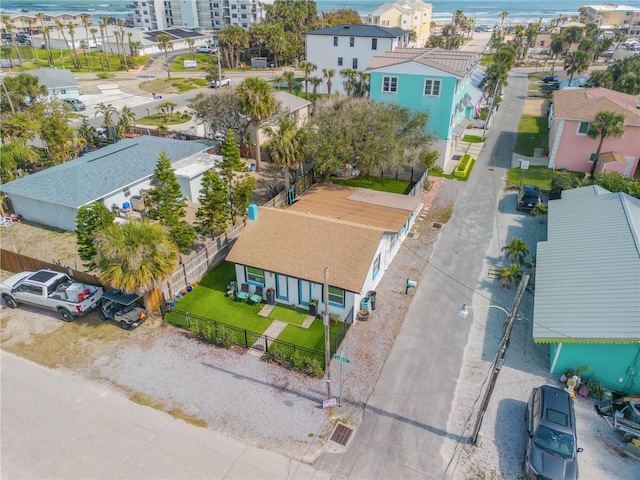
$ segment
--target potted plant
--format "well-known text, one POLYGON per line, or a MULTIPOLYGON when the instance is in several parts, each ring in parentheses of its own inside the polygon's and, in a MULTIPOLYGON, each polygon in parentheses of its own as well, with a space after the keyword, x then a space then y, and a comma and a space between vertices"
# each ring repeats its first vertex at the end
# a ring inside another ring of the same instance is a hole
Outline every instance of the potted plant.
POLYGON ((275 305, 275 289, 270 287, 266 291, 266 295, 267 303, 270 305, 275 305))
POLYGON ((357 320, 362 321, 367 321, 369 317, 369 311, 365 309, 361 310, 359 310, 357 314, 357 320))
POLYGON ((603 398, 604 390, 601 384, 597 382, 593 381, 588 384, 591 395, 591 397, 595 399, 602 400, 603 398))
POLYGON ((309 311, 310 315, 315 316, 317 316, 318 312, 318 300, 316 299, 312 299, 310 300, 309 301, 309 311))

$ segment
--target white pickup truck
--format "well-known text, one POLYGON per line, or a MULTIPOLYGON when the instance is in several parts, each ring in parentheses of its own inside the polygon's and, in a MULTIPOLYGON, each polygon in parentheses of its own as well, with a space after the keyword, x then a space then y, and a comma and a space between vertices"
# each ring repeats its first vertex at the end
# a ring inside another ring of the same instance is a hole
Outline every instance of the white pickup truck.
POLYGON ((84 315, 98 307, 103 291, 101 287, 73 281, 65 274, 50 270, 41 270, 37 272, 21 272, 9 278, 0 284, 0 295, 6 306, 13 309, 21 303, 42 307, 58 312, 59 317, 64 321, 69 322, 76 316, 84 315))

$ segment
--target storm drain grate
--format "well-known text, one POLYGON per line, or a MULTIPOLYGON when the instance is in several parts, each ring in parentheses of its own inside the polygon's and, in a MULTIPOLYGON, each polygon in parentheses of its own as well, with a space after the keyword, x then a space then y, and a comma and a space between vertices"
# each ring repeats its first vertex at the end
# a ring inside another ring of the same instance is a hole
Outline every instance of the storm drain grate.
POLYGON ((437 223, 433 223, 433 228, 439 229, 443 226, 441 225, 443 224, 435 222, 437 223))
POLYGON ((338 423, 335 428, 330 438, 330 440, 343 446, 346 446, 354 430, 340 423, 338 423))

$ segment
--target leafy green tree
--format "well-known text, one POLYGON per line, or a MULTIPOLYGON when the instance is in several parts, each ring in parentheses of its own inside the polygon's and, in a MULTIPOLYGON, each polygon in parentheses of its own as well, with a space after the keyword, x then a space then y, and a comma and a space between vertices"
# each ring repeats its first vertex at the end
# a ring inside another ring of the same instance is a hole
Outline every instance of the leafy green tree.
POLYGON ((528 244, 518 237, 514 237, 511 241, 507 246, 502 247, 502 251, 506 254, 507 258, 511 260, 518 265, 522 265, 526 256, 529 254, 530 250, 528 244))
POLYGON ((167 230, 163 225, 146 220, 121 224, 115 223, 96 233, 94 242, 97 251, 96 260, 103 281, 128 293, 144 294, 172 275, 178 264, 179 257, 177 248, 170 238, 167 230))
POLYGON ((293 87, 295 80, 295 74, 292 70, 287 70, 282 73, 282 79, 287 85, 288 90, 291 95, 293 87))
POLYGON ((640 94, 640 56, 636 55, 617 60, 612 64, 608 66, 607 70, 596 70, 591 73, 590 81, 594 86, 608 88, 625 93, 633 95, 640 94))
POLYGON ((115 213, 111 212, 102 202, 94 202, 88 205, 84 205, 79 208, 75 220, 78 251, 79 257, 86 262, 84 266, 90 270, 96 268, 95 259, 97 252, 97 248, 94 242, 96 234, 114 223, 115 213))
POLYGON ((614 171, 593 175, 592 184, 598 185, 612 192, 623 192, 635 197, 640 194, 640 182, 633 178, 628 178, 619 173, 614 171))
POLYGON ((303 161, 305 157, 307 138, 306 131, 298 128, 295 118, 291 116, 283 115, 279 115, 278 120, 277 128, 270 126, 265 126, 264 131, 270 138, 269 150, 274 161, 278 165, 284 168, 284 185, 285 191, 289 192, 290 184, 289 171, 291 166, 295 163, 299 163, 303 161))
POLYGON ((544 218, 548 213, 548 207, 542 203, 537 203, 532 210, 531 214, 535 217, 539 217, 540 218, 539 223, 543 225, 544 219, 544 218))
POLYGON ((582 51, 578 50, 579 51, 572 52, 567 55, 565 59, 564 66, 565 71, 570 75, 569 80, 569 84, 570 84, 575 74, 579 74, 587 70, 589 66, 589 56, 587 52, 582 51))
POLYGON ((361 25, 362 21, 359 13, 352 9, 342 8, 338 10, 327 12, 322 14, 323 23, 325 28, 342 25, 361 25))
POLYGON ((310 79, 311 75, 318 67, 313 63, 305 61, 300 63, 299 68, 303 71, 304 75, 305 92, 305 96, 308 100, 308 83, 310 79))
POLYGON ((210 169, 203 175, 202 182, 201 191, 199 199, 200 205, 196 213, 197 222, 197 226, 201 234, 214 236, 219 235, 225 232, 230 221, 229 200, 227 187, 214 168, 210 169))
POLYGON ((247 131, 250 121, 241 111, 238 98, 234 91, 226 90, 213 95, 197 94, 191 109, 195 110, 195 118, 207 125, 211 132, 226 132, 230 129, 233 130, 235 137, 239 139, 244 143, 247 135, 247 131))
POLYGON ((553 173, 550 184, 550 188, 549 199, 560 199, 562 191, 574 188, 579 185, 579 183, 574 175, 568 172, 559 172, 557 171, 553 173))
POLYGON ((183 196, 169 157, 166 152, 161 151, 151 182, 152 188, 149 192, 149 217, 159 220, 161 224, 168 227, 170 238, 182 252, 188 251, 195 241, 196 234, 193 228, 187 226, 186 221, 183 220, 186 210, 183 196))
POLYGON ((238 97, 241 112, 249 117, 256 133, 256 170, 260 171, 261 167, 260 136, 260 132, 261 122, 274 114, 278 103, 272 93, 272 88, 265 80, 257 77, 248 77, 240 84, 236 90, 236 94, 238 97))
POLYGON ((432 35, 434 34, 430 35, 428 40, 426 46, 430 48, 445 48, 446 46, 446 40, 444 36, 440 35, 432 35))
POLYGON ((57 100, 48 103, 46 106, 40 106, 41 115, 40 124, 40 137, 45 145, 45 150, 50 164, 56 165, 68 161, 76 156, 78 142, 71 121, 74 115, 62 102, 57 100))
POLYGON ((26 111, 17 113, 13 115, 4 115, 0 116, 0 137, 3 142, 14 141, 18 139, 29 140, 33 140, 39 132, 40 126, 36 109, 31 109, 26 111))
POLYGON ((88 144, 93 144, 96 138, 97 133, 95 128, 89 123, 87 118, 83 117, 81 126, 77 128, 77 134, 78 138, 82 138, 88 144))
POLYGON ((239 217, 242 218, 246 216, 246 211, 255 187, 255 180, 248 172, 247 167, 240 157, 240 152, 233 133, 230 129, 227 133, 222 150, 223 161, 219 165, 220 171, 219 175, 227 189, 229 216, 233 225, 235 225, 239 217))
POLYGON ((218 31, 218 39, 222 54, 226 64, 231 68, 238 68, 240 64, 240 60, 243 49, 249 45, 249 34, 238 25, 226 25, 223 29, 218 31))
POLYGON ((565 29, 563 33, 565 37, 566 43, 566 48, 565 55, 567 55, 572 45, 580 43, 583 37, 584 31, 583 27, 576 26, 572 26, 565 29))
POLYGON ((590 174, 593 176, 599 161, 602 147, 604 140, 611 137, 618 138, 622 137, 625 132, 625 118, 624 114, 620 114, 613 111, 604 110, 597 113, 595 122, 591 124, 587 133, 590 138, 595 139, 599 137, 599 141, 594 160, 591 167, 590 174))
POLYGON ((173 50, 173 42, 171 36, 164 34, 159 34, 157 38, 158 47, 164 51, 165 57, 165 61, 167 74, 169 79, 171 78, 170 71, 170 66, 168 56, 168 50, 173 50))
POLYGON ((23 111, 38 103, 46 99, 47 93, 47 89, 44 85, 40 85, 38 77, 25 73, 21 73, 15 76, 3 76, 0 82, 3 82, 5 88, 0 88, 0 111, 5 112, 11 112, 11 105, 17 111, 23 111), (7 91, 10 96, 11 104, 7 98, 7 91))
POLYGON ((36 152, 28 146, 25 139, 20 138, 8 143, 0 143, 0 179, 2 183, 6 183, 15 179, 17 175, 17 170, 25 168, 30 162, 34 162, 40 158, 36 152))
POLYGON ((552 53, 552 62, 551 75, 553 75, 555 68, 555 62, 558 54, 562 53, 564 51, 566 40, 563 34, 553 33, 551 35, 551 40, 549 48, 550 48, 550 53, 552 53))

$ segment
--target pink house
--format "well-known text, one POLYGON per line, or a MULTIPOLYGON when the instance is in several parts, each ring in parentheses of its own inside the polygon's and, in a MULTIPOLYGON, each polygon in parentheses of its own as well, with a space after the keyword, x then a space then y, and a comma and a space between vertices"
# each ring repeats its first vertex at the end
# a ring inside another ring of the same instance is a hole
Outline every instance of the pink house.
POLYGON ((613 111, 625 115, 625 135, 620 138, 608 138, 604 140, 595 174, 615 170, 626 177, 634 177, 640 155, 640 99, 635 96, 603 88, 586 89, 581 87, 554 91, 553 102, 549 118, 550 125, 549 142, 549 168, 573 171, 589 172, 600 138, 592 139, 587 135, 590 124, 595 121, 597 113, 604 110, 613 111))

